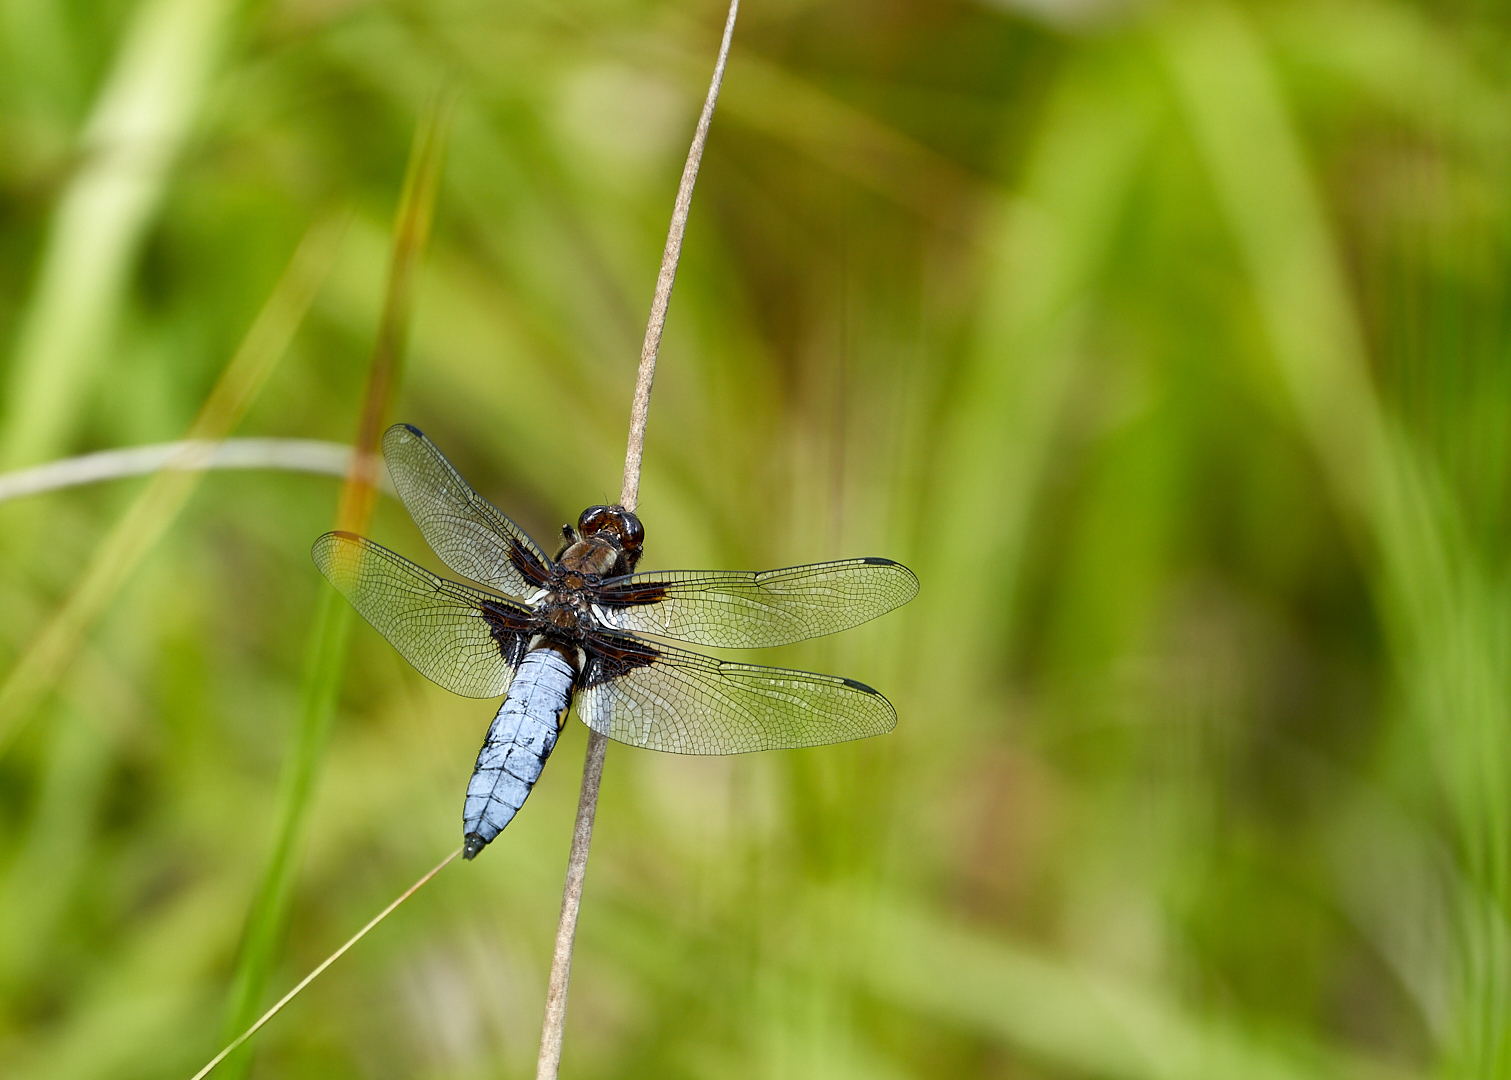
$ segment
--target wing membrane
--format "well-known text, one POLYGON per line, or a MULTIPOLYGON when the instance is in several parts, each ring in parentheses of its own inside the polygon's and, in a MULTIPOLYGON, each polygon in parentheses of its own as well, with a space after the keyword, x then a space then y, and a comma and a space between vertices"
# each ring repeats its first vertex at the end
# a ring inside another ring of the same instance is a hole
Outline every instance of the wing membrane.
POLYGON ((520 527, 476 492, 418 428, 398 423, 387 430, 383 439, 384 453, 394 483, 408 511, 431 547, 448 567, 466 577, 524 599, 548 580, 552 562, 520 527))
POLYGON ((317 539, 311 553, 318 568, 367 620, 423 675, 450 691, 467 697, 488 698, 505 694, 528 644, 530 611, 490 594, 437 576, 382 547, 351 533, 331 532, 317 539))
POLYGON ((688 754, 720 754, 821 745, 885 733, 895 728, 896 716, 889 702, 875 690, 853 680, 798 671, 722 661, 626 635, 601 633, 590 636, 577 707, 580 718, 592 729, 620 742, 661 751, 688 754))
POLYGON ((600 621, 615 629, 643 632, 714 647, 735 648, 771 647, 844 630, 879 616, 911 600, 918 590, 918 580, 905 566, 887 559, 859 558, 762 572, 684 571, 639 574, 605 584, 599 593, 600 621))

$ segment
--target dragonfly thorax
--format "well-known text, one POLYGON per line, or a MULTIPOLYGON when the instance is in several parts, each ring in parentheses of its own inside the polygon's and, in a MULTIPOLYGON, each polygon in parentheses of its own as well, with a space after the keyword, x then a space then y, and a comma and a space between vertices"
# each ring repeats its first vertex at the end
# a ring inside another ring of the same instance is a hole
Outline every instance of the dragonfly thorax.
POLYGON ((621 553, 609 542, 594 538, 572 543, 561 556, 552 576, 552 581, 534 606, 536 616, 543 628, 574 642, 594 630, 597 624, 593 612, 593 590, 608 571, 612 571, 621 553))
POLYGON ((593 630, 596 624, 593 618, 591 600, 580 586, 576 588, 564 588, 550 592, 536 607, 536 615, 545 628, 571 640, 577 640, 593 630))
POLYGON ((597 579, 627 572, 619 569, 623 560, 623 551, 611 537, 600 534, 579 539, 567 546, 558 559, 559 569, 567 579, 576 578, 568 587, 581 587, 584 578, 597 579))

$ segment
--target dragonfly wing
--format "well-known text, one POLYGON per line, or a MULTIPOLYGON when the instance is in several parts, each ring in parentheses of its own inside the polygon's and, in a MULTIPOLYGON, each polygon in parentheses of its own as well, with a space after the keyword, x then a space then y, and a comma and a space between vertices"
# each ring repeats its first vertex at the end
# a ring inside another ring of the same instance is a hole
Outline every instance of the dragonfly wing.
POLYGON ((486 698, 505 694, 528 647, 532 614, 528 609, 485 592, 437 576, 377 544, 350 533, 332 531, 317 539, 311 553, 318 568, 367 620, 423 675, 450 691, 467 697, 486 698))
POLYGON ((436 554, 455 572, 515 596, 528 597, 549 580, 552 562, 521 527, 478 494, 420 430, 404 423, 390 427, 383 438, 384 454, 391 476, 407 510, 436 554))
POLYGON ((638 574, 605 583, 598 593, 599 620, 607 626, 716 647, 733 648, 765 648, 838 632, 875 618, 911 600, 918 590, 918 580, 904 565, 882 558, 860 558, 760 572, 684 571, 638 574))
POLYGON ((720 754, 821 745, 886 733, 895 727, 896 715, 890 703, 874 689, 849 679, 791 670, 723 661, 626 635, 600 633, 589 636, 577 705, 579 715, 590 728, 619 742, 667 752, 691 754, 720 754))

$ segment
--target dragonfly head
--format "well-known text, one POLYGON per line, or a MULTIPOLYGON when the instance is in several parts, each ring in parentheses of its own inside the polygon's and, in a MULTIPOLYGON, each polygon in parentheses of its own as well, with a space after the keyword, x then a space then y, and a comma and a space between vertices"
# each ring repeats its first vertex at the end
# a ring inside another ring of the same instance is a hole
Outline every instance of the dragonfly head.
POLYGON ((611 543, 619 553, 619 559, 610 574, 631 573, 642 555, 644 536, 643 525, 634 513, 618 505, 606 506, 600 505, 587 508, 578 519, 577 533, 583 540, 600 539, 611 543))

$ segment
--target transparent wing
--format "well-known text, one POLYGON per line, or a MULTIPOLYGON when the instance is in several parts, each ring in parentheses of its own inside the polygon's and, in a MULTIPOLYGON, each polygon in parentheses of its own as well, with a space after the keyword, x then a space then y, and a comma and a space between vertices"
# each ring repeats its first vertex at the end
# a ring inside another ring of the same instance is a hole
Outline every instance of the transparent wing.
POLYGON ((524 599, 548 581, 552 562, 526 532, 475 491, 424 434, 412 425, 398 424, 388 429, 383 440, 385 458, 396 488, 410 514, 431 547, 447 566, 461 575, 524 599))
POLYGON ((827 744, 885 733, 895 728, 896 716, 889 702, 874 689, 852 680, 820 674, 722 661, 626 635, 600 633, 589 636, 577 707, 579 716, 589 727, 617 741, 661 751, 691 754, 724 754, 827 744))
POLYGON ((638 631, 714 647, 735 648, 770 647, 841 631, 877 617, 911 600, 918 590, 917 578, 903 565, 882 558, 860 558, 760 572, 684 571, 639 574, 606 583, 597 595, 602 623, 616 629, 638 631))
POLYGON ((317 539, 311 553, 318 568, 367 620, 423 675, 450 691, 467 697, 488 698, 505 694, 528 645, 531 611, 482 591, 438 577, 381 546, 348 532, 331 532, 317 539))

